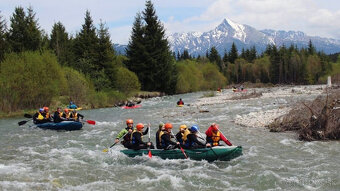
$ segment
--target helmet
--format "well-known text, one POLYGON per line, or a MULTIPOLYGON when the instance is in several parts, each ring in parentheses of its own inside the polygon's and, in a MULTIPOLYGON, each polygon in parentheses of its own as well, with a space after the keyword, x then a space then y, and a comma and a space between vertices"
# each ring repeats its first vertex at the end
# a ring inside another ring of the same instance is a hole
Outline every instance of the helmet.
POLYGON ((213 123, 211 126, 213 131, 218 131, 219 130, 219 126, 217 124, 213 123))
POLYGON ((190 131, 195 132, 199 131, 199 129, 198 125, 193 125, 190 129, 190 131))
POLYGON ((184 125, 180 125, 179 129, 180 131, 183 130, 187 129, 187 126, 183 124, 184 125))
POLYGON ((160 128, 164 127, 164 123, 160 123, 159 125, 159 129, 160 128))
POLYGON ((70 111, 66 108, 64 110, 64 112, 68 113, 66 112, 70 111))
POLYGON ((50 109, 47 107, 43 107, 44 111, 48 111, 50 109))
POLYGON ((133 120, 131 119, 127 119, 126 122, 126 124, 133 124, 133 120))
POLYGON ((44 110, 45 109, 41 108, 40 107, 39 112, 43 112, 44 110))
POLYGON ((139 123, 136 125, 136 129, 139 131, 143 129, 144 128, 144 124, 140 123, 139 123))
POLYGON ((165 129, 172 129, 173 127, 171 123, 167 123, 164 125, 165 129))

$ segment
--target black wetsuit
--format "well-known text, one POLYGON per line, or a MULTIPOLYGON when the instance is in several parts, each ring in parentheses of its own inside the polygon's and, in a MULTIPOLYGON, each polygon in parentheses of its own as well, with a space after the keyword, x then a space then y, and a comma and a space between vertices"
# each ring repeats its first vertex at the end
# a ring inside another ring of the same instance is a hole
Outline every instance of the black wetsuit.
POLYGON ((171 138, 172 137, 171 134, 167 133, 164 133, 161 137, 161 143, 162 149, 168 150, 169 149, 175 149, 177 147, 177 143, 172 141, 171 138))
MULTIPOLYGON (((147 149, 148 147, 147 142, 143 142, 142 139, 142 135, 146 135, 148 132, 149 128, 147 128, 143 133, 136 131, 132 133, 131 146, 131 148, 136 150, 143 149, 147 149)), ((155 147, 152 145, 149 147, 152 149, 155 147)))
POLYGON ((58 123, 64 121, 65 118, 60 117, 60 114, 57 110, 54 114, 53 118, 54 122, 54 123, 58 123))

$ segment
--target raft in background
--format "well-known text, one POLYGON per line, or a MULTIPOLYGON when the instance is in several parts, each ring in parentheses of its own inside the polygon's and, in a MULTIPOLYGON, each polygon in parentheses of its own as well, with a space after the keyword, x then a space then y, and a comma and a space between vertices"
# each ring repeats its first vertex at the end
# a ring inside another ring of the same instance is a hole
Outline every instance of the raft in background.
POLYGON ((59 123, 49 122, 40 124, 36 124, 36 126, 43 129, 58 130, 64 130, 68 131, 79 130, 82 128, 83 124, 81 122, 71 121, 63 121, 59 123))
POLYGON ((128 106, 124 106, 120 108, 127 109, 132 109, 141 107, 143 105, 135 105, 130 107, 128 106))
MULTIPOLYGON (((195 160, 206 160, 210 162, 217 160, 224 161, 228 161, 242 155, 242 147, 240 146, 218 146, 216 147, 210 148, 192 149, 194 150, 188 149, 184 149, 186 154, 190 159, 195 160)), ((181 151, 180 149, 169 150, 157 149, 152 149, 151 151, 153 156, 157 156, 163 159, 185 159, 185 157, 181 151)), ((146 149, 137 150, 129 149, 125 149, 120 151, 130 157, 140 156, 144 155, 148 155, 148 150, 146 149)))

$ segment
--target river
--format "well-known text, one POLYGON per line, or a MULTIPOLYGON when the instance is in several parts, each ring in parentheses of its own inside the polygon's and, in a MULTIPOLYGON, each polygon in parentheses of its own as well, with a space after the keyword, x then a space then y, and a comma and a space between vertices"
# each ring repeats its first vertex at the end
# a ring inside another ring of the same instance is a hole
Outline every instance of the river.
POLYGON ((299 100, 314 99, 313 95, 292 97, 288 96, 275 99, 271 98, 230 101, 223 103, 201 106, 194 106, 176 107, 175 103, 180 97, 188 104, 193 105, 205 92, 186 94, 143 100, 141 108, 133 109, 110 108, 80 111, 88 119, 97 121, 96 125, 85 125, 82 130, 69 132, 61 131, 43 130, 26 125, 18 126, 17 122, 25 119, 21 118, 4 119, 0 120, 0 190, 125 190, 252 190, 340 190, 340 146, 339 141, 327 142, 299 142, 295 133, 272 133, 264 128, 253 128, 236 125, 233 121, 237 115, 241 115, 256 111, 273 109, 299 100), (243 149, 243 155, 230 161, 218 161, 210 163, 206 161, 180 160, 163 160, 157 157, 150 158, 146 156, 130 158, 119 152, 122 146, 114 146, 107 154, 101 151, 112 144, 117 133, 124 127, 126 118, 132 118, 135 123, 152 123, 151 140, 155 143, 155 133, 159 122, 170 122, 174 124, 176 133, 180 124, 199 125, 201 132, 205 131, 212 122, 218 123, 222 132, 235 145, 241 145, 243 149), (198 112, 204 110, 210 112, 198 112))

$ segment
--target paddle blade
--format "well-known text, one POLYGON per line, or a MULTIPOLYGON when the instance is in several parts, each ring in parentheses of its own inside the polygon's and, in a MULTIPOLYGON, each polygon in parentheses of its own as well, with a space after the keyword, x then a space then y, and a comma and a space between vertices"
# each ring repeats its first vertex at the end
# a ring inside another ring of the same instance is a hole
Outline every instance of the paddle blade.
POLYGON ((24 114, 24 117, 27 118, 32 118, 32 115, 28 114, 24 114))
POLYGON ((95 121, 91 120, 86 120, 87 123, 93 125, 97 124, 96 123, 95 121))
POLYGON ((150 149, 148 154, 149 158, 152 158, 152 154, 150 149))
POLYGON ((108 152, 108 149, 106 147, 105 150, 104 148, 102 152, 108 152))
POLYGON ((188 158, 183 148, 181 146, 180 148, 181 150, 186 159, 188 158))
POLYGON ((27 123, 26 119, 25 121, 22 121, 18 122, 19 127, 20 126, 23 125, 27 123))

